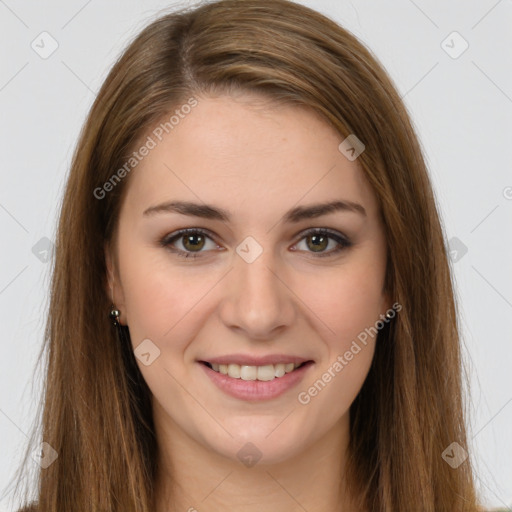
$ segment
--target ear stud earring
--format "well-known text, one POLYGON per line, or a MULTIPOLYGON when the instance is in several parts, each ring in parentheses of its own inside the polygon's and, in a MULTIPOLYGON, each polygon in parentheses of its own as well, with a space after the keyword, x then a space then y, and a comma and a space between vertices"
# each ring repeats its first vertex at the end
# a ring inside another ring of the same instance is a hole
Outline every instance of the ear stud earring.
MULTIPOLYGON (((109 313, 109 316, 112 322, 115 327, 119 327, 121 326, 120 319, 120 312, 115 306, 114 300, 113 281, 111 285, 111 290, 112 300, 111 309, 109 313)), ((114 279, 113 277, 112 280, 114 279)))

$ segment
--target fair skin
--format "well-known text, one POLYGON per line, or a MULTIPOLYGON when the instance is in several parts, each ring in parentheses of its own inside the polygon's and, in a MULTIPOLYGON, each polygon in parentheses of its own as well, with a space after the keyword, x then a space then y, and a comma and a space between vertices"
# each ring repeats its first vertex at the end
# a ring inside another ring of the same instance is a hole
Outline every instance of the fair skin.
POLYGON ((370 336, 361 349, 307 404, 299 402, 298 393, 306 391, 346 352, 364 329, 374 325, 393 303, 383 292, 386 263, 386 242, 376 200, 356 160, 351 162, 337 149, 343 138, 313 113, 302 108, 258 103, 259 97, 245 94, 235 96, 198 97, 198 105, 169 132, 132 172, 120 215, 114 257, 105 251, 117 308, 121 311, 121 323, 129 326, 133 350, 147 338, 161 353, 149 366, 136 361, 151 391, 161 468, 157 485, 158 512, 232 510, 250 512, 265 510, 321 512, 354 510, 350 495, 338 490, 345 477, 343 467, 349 436, 349 408, 368 374, 377 338, 370 336), (251 401, 229 396, 210 380, 200 360, 234 353, 254 355, 289 354, 313 361, 301 381, 276 398, 251 401), (231 218, 225 221, 170 212, 143 213, 146 209, 173 200, 212 205, 230 212, 231 218), (294 222, 284 220, 288 210, 336 200, 350 201, 364 207, 365 215, 348 209, 294 222), (179 236, 172 243, 172 248, 193 254, 185 260, 158 243, 182 228, 203 228, 209 235, 179 236), (251 263, 240 256, 236 249, 250 235, 263 250, 251 263), (237 453, 250 441, 262 456, 252 467, 242 462, 237 453), (324 228, 349 239, 352 245, 346 248, 328 235, 302 234, 310 228, 324 228))

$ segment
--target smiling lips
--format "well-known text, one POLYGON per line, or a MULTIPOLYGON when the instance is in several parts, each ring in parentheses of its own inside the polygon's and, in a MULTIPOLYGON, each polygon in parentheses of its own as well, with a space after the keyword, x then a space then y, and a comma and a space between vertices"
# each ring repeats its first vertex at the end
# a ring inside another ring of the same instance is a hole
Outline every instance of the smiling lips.
POLYGON ((245 380, 248 381, 254 380, 265 381, 270 381, 276 378, 283 377, 286 373, 290 373, 300 366, 301 364, 288 363, 286 364, 282 363, 259 366, 242 365, 234 364, 234 363, 227 365, 214 363, 210 365, 213 370, 224 375, 227 375, 232 378, 245 380))
POLYGON ((224 364, 202 361, 198 362, 208 377, 215 385, 219 389, 228 395, 246 401, 263 401, 276 398, 298 385, 314 364, 313 360, 261 365, 240 365, 236 363, 224 364))
POLYGON ((228 395, 246 401, 260 401, 276 398, 297 385, 314 364, 314 360, 298 356, 282 354, 271 354, 264 356, 254 356, 243 354, 232 354, 227 356, 210 357, 197 361, 204 370, 209 379, 222 391, 228 395))
POLYGON ((248 381, 262 381, 266 382, 278 379, 302 366, 306 363, 313 361, 295 356, 291 356, 283 354, 278 354, 259 357, 236 354, 213 358, 200 362, 207 366, 217 373, 236 379, 248 381))
POLYGON ((206 361, 200 361, 216 372, 230 377, 234 379, 241 379, 247 381, 270 381, 276 378, 280 378, 298 368, 309 360, 300 357, 281 354, 259 357, 233 354, 233 355, 214 358, 210 358, 206 361))
POLYGON ((232 354, 223 356, 207 358, 203 359, 201 362, 221 364, 227 365, 232 364, 252 366, 259 366, 294 363, 295 364, 301 364, 308 361, 310 359, 302 357, 284 354, 271 354, 264 356, 255 356, 243 354, 232 354))

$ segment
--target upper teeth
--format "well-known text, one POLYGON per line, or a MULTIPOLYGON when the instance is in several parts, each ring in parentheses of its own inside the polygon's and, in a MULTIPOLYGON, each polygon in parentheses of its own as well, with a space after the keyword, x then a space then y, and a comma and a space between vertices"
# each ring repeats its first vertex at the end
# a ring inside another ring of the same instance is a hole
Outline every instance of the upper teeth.
POLYGON ((256 366, 252 366, 233 364, 218 364, 212 363, 212 369, 230 377, 245 380, 253 380, 268 381, 272 380, 276 377, 281 377, 286 373, 291 372, 302 363, 290 363, 286 364, 282 363, 274 365, 256 366))

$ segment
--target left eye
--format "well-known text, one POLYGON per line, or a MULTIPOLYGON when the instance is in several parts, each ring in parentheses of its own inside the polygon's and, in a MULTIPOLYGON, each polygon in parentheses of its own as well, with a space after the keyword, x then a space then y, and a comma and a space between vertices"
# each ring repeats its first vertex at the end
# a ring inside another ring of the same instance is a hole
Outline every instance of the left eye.
MULTIPOLYGON (((195 258, 199 257, 202 250, 206 245, 206 240, 210 240, 213 246, 211 250, 219 247, 212 239, 207 232, 201 229, 192 228, 181 230, 170 236, 164 237, 160 242, 161 246, 165 247, 178 256, 186 258, 190 257, 195 258), (176 248, 174 245, 178 240, 182 245, 183 249, 176 248)), ((322 228, 314 228, 302 234, 302 237, 297 245, 304 240, 307 248, 313 247, 314 251, 305 251, 314 253, 318 257, 326 257, 335 254, 353 245, 344 235, 322 228), (327 252, 325 250, 329 244, 329 241, 334 241, 337 245, 334 249, 327 252)))
POLYGON ((305 244, 308 248, 312 247, 315 249, 312 251, 316 257, 328 257, 337 254, 345 249, 349 248, 352 244, 344 235, 321 228, 315 228, 303 234, 301 241, 305 239, 305 244), (334 241, 335 248, 329 251, 324 251, 329 244, 329 241, 334 241))

